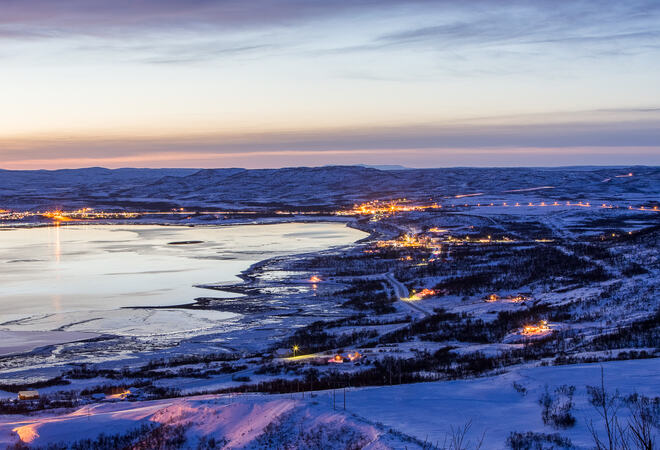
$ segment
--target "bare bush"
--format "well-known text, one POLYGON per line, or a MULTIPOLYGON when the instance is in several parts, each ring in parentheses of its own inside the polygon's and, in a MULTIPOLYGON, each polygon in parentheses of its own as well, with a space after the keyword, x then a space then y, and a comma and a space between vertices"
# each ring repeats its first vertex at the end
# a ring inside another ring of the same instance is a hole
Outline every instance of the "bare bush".
POLYGON ((567 428, 571 427, 575 424, 576 420, 572 414, 573 402, 573 397, 575 390, 575 386, 563 385, 556 388, 553 394, 550 393, 546 385, 544 392, 539 399, 539 403, 542 407, 542 417, 544 424, 551 425, 556 428, 567 428))
POLYGON ((588 427, 597 450, 652 450, 656 448, 657 436, 657 431, 660 427, 660 398, 651 399, 634 394, 624 400, 616 390, 613 394, 606 390, 604 380, 604 372, 601 367, 601 383, 599 387, 587 386, 591 402, 601 419, 605 432, 602 436, 593 421, 589 422, 588 427), (628 408, 629 414, 626 422, 621 421, 618 415, 621 408, 625 404, 628 408))
POLYGON ((512 432, 507 439, 507 446, 513 450, 529 450, 564 449, 573 449, 574 447, 569 439, 561 437, 558 433, 551 434, 528 432, 524 433, 518 432, 512 432))
POLYGON ((473 443, 468 437, 469 432, 472 427, 472 421, 468 420, 463 426, 450 426, 450 430, 445 439, 445 443, 442 447, 443 450, 478 450, 482 447, 485 437, 485 432, 473 443))

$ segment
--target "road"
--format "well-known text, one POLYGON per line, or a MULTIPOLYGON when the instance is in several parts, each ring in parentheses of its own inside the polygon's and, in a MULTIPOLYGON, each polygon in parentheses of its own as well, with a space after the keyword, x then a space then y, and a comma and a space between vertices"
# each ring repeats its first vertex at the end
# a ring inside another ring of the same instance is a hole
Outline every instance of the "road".
POLYGON ((413 309, 419 312, 425 316, 429 316, 432 314, 421 307, 417 305, 412 301, 408 300, 410 296, 409 290, 407 288, 404 284, 397 280, 391 272, 386 273, 384 276, 385 280, 389 282, 393 289, 395 294, 398 298, 401 301, 408 307, 413 309))

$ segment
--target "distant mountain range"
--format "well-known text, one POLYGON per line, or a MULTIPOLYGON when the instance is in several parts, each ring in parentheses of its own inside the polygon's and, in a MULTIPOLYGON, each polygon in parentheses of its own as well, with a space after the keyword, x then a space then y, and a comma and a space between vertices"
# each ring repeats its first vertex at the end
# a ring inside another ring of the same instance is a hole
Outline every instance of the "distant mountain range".
POLYGON ((237 168, 215 169, 117 169, 92 168, 45 171, 16 171, 0 170, 0 208, 27 209, 75 208, 84 206, 137 208, 202 207, 237 208, 272 207, 329 207, 349 205, 367 200, 403 198, 449 202, 458 195, 482 193, 484 198, 508 198, 512 197, 562 200, 583 199, 590 201, 624 199, 651 201, 660 199, 660 167, 484 168, 407 169, 390 167, 385 170, 360 166, 327 166, 252 170, 237 168))

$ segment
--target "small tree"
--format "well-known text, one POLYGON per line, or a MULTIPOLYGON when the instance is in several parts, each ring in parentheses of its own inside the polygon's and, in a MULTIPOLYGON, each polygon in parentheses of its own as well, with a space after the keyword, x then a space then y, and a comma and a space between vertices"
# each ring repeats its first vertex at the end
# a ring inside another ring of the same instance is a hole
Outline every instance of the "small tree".
POLYGON ((621 404, 621 399, 617 390, 614 394, 608 393, 605 388, 604 379, 604 370, 601 365, 601 383, 599 387, 587 386, 587 390, 590 402, 600 416, 605 427, 606 435, 602 438, 596 429, 592 420, 589 421, 588 428, 596 446, 597 450, 614 450, 622 448, 622 436, 617 425, 617 414, 621 404))
POLYGON ((596 430, 592 420, 588 423, 588 427, 597 449, 602 450, 652 450, 656 448, 656 436, 655 429, 660 428, 660 406, 657 401, 653 402, 648 398, 635 394, 625 399, 630 413, 626 425, 619 422, 618 412, 624 401, 617 391, 613 395, 605 390, 603 369, 601 367, 601 387, 586 386, 590 396, 590 401, 602 419, 605 427, 606 435, 602 438, 596 430))
POLYGON ((545 425, 549 424, 557 428, 568 428, 573 426, 576 421, 575 417, 571 413, 573 406, 573 397, 575 390, 575 386, 563 385, 556 388, 554 392, 554 396, 550 394, 547 385, 544 392, 539 399, 539 403, 542 407, 542 418, 545 425))
POLYGON ((633 448, 644 450, 652 450, 657 447, 655 446, 656 438, 654 429, 659 427, 657 409, 657 402, 655 407, 649 398, 635 394, 627 400, 628 406, 630 410, 630 415, 628 422, 627 433, 621 432, 633 448))
POLYGON ((446 437, 449 442, 447 447, 443 446, 442 448, 446 448, 449 450, 467 450, 471 449, 478 450, 482 447, 485 436, 485 431, 475 443, 472 448, 471 441, 466 438, 472 426, 472 421, 468 420, 463 426, 454 427, 453 424, 450 428, 450 431, 446 437))

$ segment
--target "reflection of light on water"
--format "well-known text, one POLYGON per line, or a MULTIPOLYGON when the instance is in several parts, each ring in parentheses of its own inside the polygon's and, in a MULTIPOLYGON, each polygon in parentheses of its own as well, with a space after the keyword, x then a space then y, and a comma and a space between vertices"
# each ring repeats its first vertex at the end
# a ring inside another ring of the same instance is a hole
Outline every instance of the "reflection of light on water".
POLYGON ((55 312, 57 313, 61 312, 61 295, 60 295, 57 294, 52 296, 52 305, 55 312))
POLYGON ((56 223, 55 228, 54 254, 55 260, 58 264, 60 262, 61 256, 60 230, 60 228, 59 223, 56 223))
MULTIPOLYGON (((341 235, 328 240, 315 238, 301 242, 287 236, 290 232, 321 228, 313 224, 268 225, 216 228, 159 227, 138 225, 112 226, 96 225, 87 227, 63 223, 41 228, 19 230, 21 259, 35 261, 24 265, 24 272, 18 264, 7 267, 16 269, 11 275, 17 297, 20 292, 31 301, 17 301, 11 306, 0 303, 0 315, 9 310, 12 314, 41 312, 50 314, 48 325, 57 328, 78 318, 103 317, 107 320, 95 323, 105 331, 116 327, 139 330, 144 329, 147 334, 176 322, 176 318, 145 317, 142 322, 126 311, 95 313, 99 310, 117 311, 119 307, 140 305, 168 306, 187 298, 192 299, 200 295, 198 284, 239 281, 236 275, 258 261, 272 256, 327 249, 330 245, 346 245, 366 235, 362 232, 338 224, 322 225, 332 236, 341 235), (168 246, 169 241, 206 241, 203 246, 168 246), (246 249, 255 249, 255 243, 269 243, 265 251, 247 251, 243 244, 246 239, 249 244, 246 249), (124 318, 131 319, 125 326, 124 318)), ((200 334, 197 328, 205 327, 205 316, 180 325, 186 333, 200 334)), ((301 276, 299 272, 275 271, 265 276, 267 280, 301 276)), ((322 281, 306 283, 305 290, 311 298, 314 292, 311 284, 316 284, 316 295, 323 291, 322 281)), ((0 255, 11 242, 0 239, 0 255)), ((223 297, 237 297, 232 293, 218 293, 223 297)), ((227 320, 234 316, 218 318, 214 323, 227 320)), ((0 281, 8 277, 2 268, 0 281)))
POLYGON ((59 263, 62 256, 62 247, 60 241, 60 222, 55 222, 54 226, 48 227, 49 231, 49 235, 51 239, 50 245, 53 251, 53 260, 57 263, 59 263), (52 233, 50 232, 52 229, 52 233))
MULTIPOLYGON (((56 264, 56 278, 58 281, 61 279, 61 275, 59 265, 61 258, 61 252, 60 229, 59 222, 56 222, 55 228, 54 238, 53 253, 56 264)), ((57 294, 52 296, 52 305, 55 312, 58 313, 61 311, 61 295, 57 294)))

